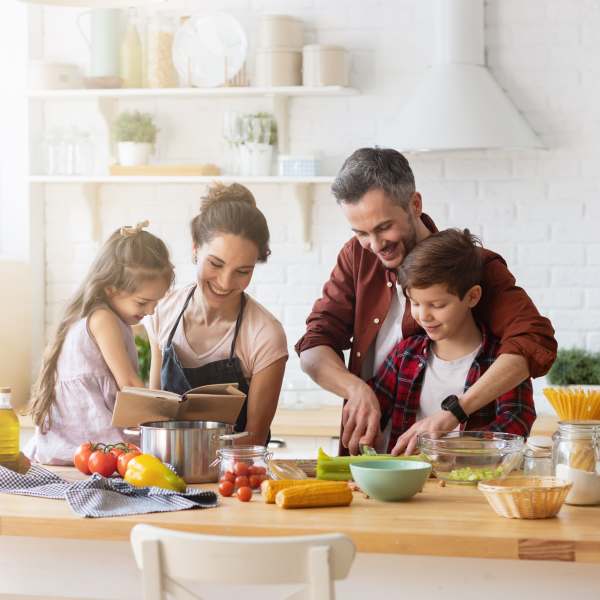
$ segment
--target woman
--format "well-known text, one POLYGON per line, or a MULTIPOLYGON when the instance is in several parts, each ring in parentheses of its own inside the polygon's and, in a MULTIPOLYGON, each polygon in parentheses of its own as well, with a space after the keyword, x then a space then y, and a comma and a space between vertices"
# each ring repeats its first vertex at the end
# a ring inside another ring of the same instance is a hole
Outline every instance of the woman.
POLYGON ((268 439, 270 425, 276 409, 288 354, 285 334, 279 321, 261 305, 244 293, 250 283, 256 262, 266 262, 269 253, 269 230, 264 216, 258 208, 250 191, 238 183, 227 186, 220 184, 210 188, 202 203, 200 213, 191 222, 194 263, 198 265, 196 282, 172 292, 160 303, 152 317, 145 322, 151 344, 150 386, 180 393, 201 385, 236 382, 247 397, 235 427, 236 431, 249 431, 244 443, 264 445, 268 439))

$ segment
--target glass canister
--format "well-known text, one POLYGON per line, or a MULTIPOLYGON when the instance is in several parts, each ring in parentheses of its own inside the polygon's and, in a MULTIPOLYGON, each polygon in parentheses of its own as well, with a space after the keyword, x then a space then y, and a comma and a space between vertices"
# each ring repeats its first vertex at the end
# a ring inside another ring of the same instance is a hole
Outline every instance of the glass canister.
POLYGON ((220 462, 219 471, 219 482, 230 481, 234 486, 234 491, 239 488, 248 486, 254 490, 259 490, 262 481, 268 478, 268 462, 272 457, 272 453, 264 446, 259 446, 235 446, 222 448, 217 451, 217 455, 220 462))
POLYGON ((150 88, 166 88, 177 87, 177 76, 172 59, 172 49, 176 26, 174 18, 164 14, 158 14, 148 21, 147 28, 147 42, 146 65, 147 83, 150 88))
POLYGON ((552 447, 553 443, 551 437, 539 436, 533 436, 528 439, 524 450, 523 459, 523 469, 524 475, 535 476, 550 476, 553 474, 552 451, 552 447))
POLYGON ((556 477, 571 482, 573 485, 565 501, 567 504, 588 505, 600 504, 600 421, 559 421, 559 429, 553 436, 553 463, 556 477))

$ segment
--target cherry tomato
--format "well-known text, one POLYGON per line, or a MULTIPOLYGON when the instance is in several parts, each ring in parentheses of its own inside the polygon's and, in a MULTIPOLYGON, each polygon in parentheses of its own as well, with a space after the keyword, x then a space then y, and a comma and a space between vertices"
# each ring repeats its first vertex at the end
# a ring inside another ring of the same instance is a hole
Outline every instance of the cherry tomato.
POLYGON ((76 468, 81 472, 88 475, 91 474, 88 464, 89 458, 93 451, 93 445, 91 442, 87 442, 80 445, 76 451, 74 455, 73 461, 76 468))
POLYGON ((235 488, 238 489, 242 487, 248 487, 249 485, 249 481, 248 477, 244 475, 245 476, 239 476, 235 478, 235 488))
POLYGON ((117 469, 120 476, 124 477, 126 472, 129 461, 136 456, 140 455, 140 452, 135 450, 122 454, 118 457, 117 464, 117 469))
POLYGON ((263 466, 258 465, 254 465, 252 468, 252 470, 253 474, 258 475, 266 475, 266 468, 263 466))
POLYGON ((222 496, 228 497, 232 495, 234 490, 234 484, 230 481, 224 480, 226 481, 222 481, 219 485, 219 491, 222 496))
POLYGON ((88 462, 89 470, 93 473, 98 473, 104 477, 108 477, 113 474, 117 466, 117 458, 109 452, 105 452, 100 450, 95 450, 90 456, 88 462))
POLYGON ((125 452, 122 448, 116 447, 110 449, 110 453, 114 455, 118 460, 118 457, 124 454, 125 454, 125 452))
POLYGON ((249 484, 252 489, 255 489, 260 487, 262 480, 262 479, 261 475, 250 475, 249 480, 249 484))
POLYGON ((219 480, 224 481, 229 481, 233 483, 235 482, 235 475, 233 472, 229 471, 225 471, 219 480))
POLYGON ((251 500, 253 493, 251 488, 246 486, 243 486, 238 489, 236 493, 239 500, 243 502, 247 502, 251 500))
POLYGON ((236 462, 234 466, 234 471, 235 475, 240 476, 247 476, 249 472, 249 465, 243 462, 236 462))

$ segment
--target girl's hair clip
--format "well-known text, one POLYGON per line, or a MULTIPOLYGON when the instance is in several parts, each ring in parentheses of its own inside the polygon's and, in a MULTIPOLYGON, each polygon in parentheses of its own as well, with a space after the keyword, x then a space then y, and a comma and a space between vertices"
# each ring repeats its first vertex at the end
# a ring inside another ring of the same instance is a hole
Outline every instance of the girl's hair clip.
POLYGON ((134 236, 138 234, 145 228, 149 226, 149 220, 145 220, 138 223, 133 227, 129 226, 124 226, 120 228, 120 235, 123 237, 127 237, 134 236))

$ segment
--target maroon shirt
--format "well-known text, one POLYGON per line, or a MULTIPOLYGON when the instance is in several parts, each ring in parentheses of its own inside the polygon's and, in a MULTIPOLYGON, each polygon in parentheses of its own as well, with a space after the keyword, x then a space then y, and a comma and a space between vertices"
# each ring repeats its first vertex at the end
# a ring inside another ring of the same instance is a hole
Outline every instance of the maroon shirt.
MULTIPOLYGON (((400 341, 389 354, 376 375, 369 383, 374 390, 380 404, 382 416, 381 429, 383 430, 391 418, 392 423, 388 451, 392 450, 399 436, 409 429, 415 423, 420 404, 420 397, 431 348, 431 340, 425 335, 416 335, 400 341)), ((466 423, 460 425, 461 430, 485 430, 515 434, 527 437, 536 418, 531 381, 529 377, 519 385, 470 415, 466 423)), ((464 392, 476 382, 496 359, 500 340, 490 335, 482 327, 482 344, 468 371, 464 387, 464 392)))
MULTIPOLYGON (((395 291, 396 272, 385 268, 374 253, 362 248, 355 236, 344 245, 337 258, 337 263, 323 288, 322 297, 315 302, 306 322, 307 330, 294 347, 298 354, 310 348, 322 345, 332 347, 342 358, 342 351, 351 348, 348 369, 359 377, 364 359, 387 315, 395 291)), ((557 346, 552 325, 548 319, 540 315, 533 302, 522 288, 518 287, 503 258, 490 250, 482 249, 484 261, 482 298, 473 311, 474 318, 487 327, 491 334, 500 339, 498 354, 508 353, 525 356, 532 377, 543 376, 555 361, 557 346)), ((403 338, 423 332, 412 317, 407 303, 402 322, 403 338)), ((431 232, 437 231, 433 221, 424 213, 421 219, 431 232)))

